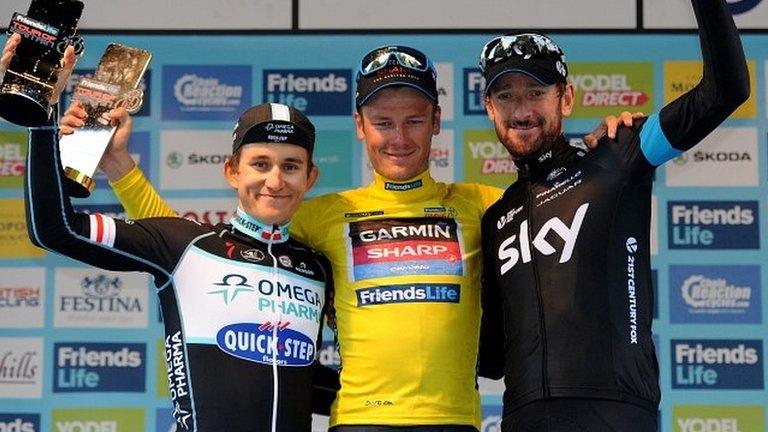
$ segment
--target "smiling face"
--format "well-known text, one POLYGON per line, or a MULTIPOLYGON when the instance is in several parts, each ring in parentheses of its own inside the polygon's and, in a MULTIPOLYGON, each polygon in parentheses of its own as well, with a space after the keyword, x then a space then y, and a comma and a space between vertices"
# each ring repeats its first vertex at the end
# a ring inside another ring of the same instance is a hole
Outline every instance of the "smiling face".
POLYGON ((287 144, 267 144, 258 143, 243 145, 238 151, 240 152, 224 165, 224 174, 228 184, 236 190, 241 208, 257 220, 269 224, 282 224, 288 222, 301 203, 305 194, 316 182, 318 174, 317 166, 311 167, 307 150, 297 145, 287 144))
POLYGON ((365 142, 371 163, 376 172, 389 180, 404 181, 416 176, 428 169, 432 135, 438 135, 440 128, 440 109, 421 92, 409 87, 402 86, 382 89, 355 114, 357 137, 365 142))
POLYGON ((493 123, 498 138, 515 160, 532 156, 550 148, 562 131, 563 118, 571 114, 574 101, 574 92, 572 84, 561 86, 557 84, 546 86, 525 74, 513 72, 500 77, 486 95, 485 102, 488 117, 493 123))

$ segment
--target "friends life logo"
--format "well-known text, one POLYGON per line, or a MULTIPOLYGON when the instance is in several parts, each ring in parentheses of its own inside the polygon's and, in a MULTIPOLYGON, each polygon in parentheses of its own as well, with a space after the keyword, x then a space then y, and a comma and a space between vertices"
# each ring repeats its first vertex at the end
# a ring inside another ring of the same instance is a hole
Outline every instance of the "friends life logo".
POLYGON ((296 70, 272 69, 263 71, 263 92, 266 102, 279 103, 292 106, 310 116, 349 116, 352 112, 352 100, 351 69, 300 69, 296 70))
POLYGON ((162 120, 215 120, 234 121, 239 113, 251 106, 252 94, 252 73, 251 66, 241 65, 169 65, 162 68, 162 120))
POLYGON ((146 345, 137 343, 54 343, 54 383, 53 392, 58 393, 87 392, 145 392, 146 345))
POLYGON ((0 432, 40 432, 40 414, 26 414, 4 413, 0 413, 0 432))
POLYGON ((759 219, 758 201, 669 201, 668 206, 668 249, 760 249, 759 219))
MULTIPOLYGON (((143 98, 144 102, 139 110, 136 114, 132 114, 132 117, 149 117, 151 114, 151 103, 152 75, 151 70, 147 70, 139 84, 138 89, 143 91, 143 98)), ((62 97, 64 107, 69 107, 72 101, 72 97, 75 88, 82 78, 93 78, 94 69, 75 69, 70 76, 67 82, 65 90, 62 97)), ((132 149, 133 146, 128 147, 132 149)))
POLYGON ((463 86, 464 90, 463 107, 464 115, 486 115, 484 100, 485 79, 479 68, 463 68, 463 86))
POLYGON ((731 323, 758 324, 762 322, 760 278, 760 267, 756 265, 735 265, 733 266, 670 266, 669 272, 670 302, 671 308, 670 323, 731 323))
POLYGON ((762 356, 763 351, 762 340, 671 340, 671 363, 672 389, 764 389, 763 363, 762 356))

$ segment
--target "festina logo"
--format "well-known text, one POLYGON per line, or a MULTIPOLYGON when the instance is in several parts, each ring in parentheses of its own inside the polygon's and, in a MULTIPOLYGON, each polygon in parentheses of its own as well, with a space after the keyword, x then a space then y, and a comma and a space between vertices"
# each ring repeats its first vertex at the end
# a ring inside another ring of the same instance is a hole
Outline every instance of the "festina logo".
POLYGON ((530 262, 532 257, 531 246, 544 255, 551 255, 558 251, 545 239, 552 230, 564 241, 563 249, 560 255, 559 262, 564 263, 570 260, 583 221, 590 203, 584 203, 577 209, 570 227, 557 217, 550 218, 541 228, 531 241, 529 237, 528 220, 523 221, 519 227, 519 234, 510 236, 500 244, 498 251, 498 257, 503 263, 500 270, 502 276, 513 268, 522 257, 523 264, 530 262))
POLYGON ((100 274, 93 278, 87 277, 82 280, 81 285, 83 292, 83 296, 61 296, 59 307, 61 311, 84 312, 142 312, 142 306, 138 297, 120 296, 122 289, 123 282, 117 277, 112 278, 104 274, 100 274))

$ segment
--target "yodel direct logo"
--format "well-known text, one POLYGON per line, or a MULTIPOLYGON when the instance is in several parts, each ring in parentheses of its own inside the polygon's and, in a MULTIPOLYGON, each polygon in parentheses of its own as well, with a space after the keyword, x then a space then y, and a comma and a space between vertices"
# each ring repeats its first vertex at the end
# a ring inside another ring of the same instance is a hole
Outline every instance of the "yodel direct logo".
POLYGON ((54 348, 55 357, 54 372, 54 392, 145 392, 145 369, 146 345, 134 343, 119 344, 115 343, 55 343, 54 348))
POLYGON ((0 432, 40 432, 40 414, 12 414, 0 413, 0 432))
POLYGON ((762 353, 762 340, 671 340, 672 372, 673 379, 672 389, 764 389, 764 383, 762 353))
POLYGON ((759 210, 757 201, 669 201, 668 206, 668 240, 670 249, 759 249, 759 210))
POLYGON ((672 407, 672 413, 674 428, 674 432, 742 432, 765 431, 764 407, 757 405, 677 405, 672 407))
POLYGON ((351 69, 302 69, 300 70, 264 70, 263 75, 263 92, 267 102, 290 105, 302 111, 308 115, 350 115, 352 110, 351 79, 351 69))

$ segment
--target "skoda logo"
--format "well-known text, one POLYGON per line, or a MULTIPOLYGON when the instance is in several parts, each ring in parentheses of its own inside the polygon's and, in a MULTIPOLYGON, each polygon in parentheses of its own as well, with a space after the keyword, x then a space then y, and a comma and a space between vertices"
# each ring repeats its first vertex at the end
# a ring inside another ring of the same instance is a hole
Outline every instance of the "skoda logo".
POLYGON ((171 168, 180 168, 183 163, 183 157, 181 153, 177 152, 173 152, 167 155, 166 161, 167 165, 171 168))
POLYGON ((748 12, 758 6, 763 0, 729 0, 728 3, 731 11, 734 15, 738 14, 742 14, 748 12))

